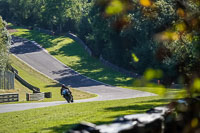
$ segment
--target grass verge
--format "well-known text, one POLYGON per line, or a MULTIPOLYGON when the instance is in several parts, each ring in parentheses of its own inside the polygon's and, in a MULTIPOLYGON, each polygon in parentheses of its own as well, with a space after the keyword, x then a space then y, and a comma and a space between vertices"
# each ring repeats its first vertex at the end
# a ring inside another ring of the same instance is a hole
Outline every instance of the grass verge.
POLYGON ((82 121, 93 122, 91 123, 99 124, 108 123, 116 118, 120 116, 129 114, 142 113, 147 110, 153 107, 157 106, 161 106, 168 103, 168 99, 164 99, 161 97, 146 97, 144 98, 139 98, 122 100, 108 101, 97 102, 79 103, 68 104, 51 107, 44 108, 34 109, 23 111, 6 113, 0 114, 0 118, 3 122, 0 125, 0 132, 9 132, 9 133, 13 132, 18 133, 18 132, 22 133, 35 132, 50 132, 61 133, 67 130, 76 124, 82 121))

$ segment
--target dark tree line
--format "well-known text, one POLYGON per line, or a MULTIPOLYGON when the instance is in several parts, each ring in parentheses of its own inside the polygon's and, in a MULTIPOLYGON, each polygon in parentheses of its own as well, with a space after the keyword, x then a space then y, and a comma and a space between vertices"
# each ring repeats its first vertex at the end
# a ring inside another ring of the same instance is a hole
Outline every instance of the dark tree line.
POLYGON ((40 27, 59 32, 63 32, 68 31, 70 30, 75 32, 76 30, 76 25, 73 23, 78 23, 79 20, 82 15, 81 9, 82 11, 85 3, 84 0, 0 0, 0 12, 1 16, 9 22, 13 22, 17 24, 32 26, 36 26, 40 27))
POLYGON ((83 39, 93 52, 94 56, 99 57, 101 56, 107 60, 115 64, 131 71, 137 72, 142 74, 147 68, 159 69, 163 71, 164 75, 162 78, 166 83, 177 82, 182 78, 184 82, 188 83, 192 82, 195 77, 200 77, 200 42, 199 44, 200 24, 200 0, 141 0, 137 1, 131 0, 98 0, 94 1, 76 0, 0 0, 0 13, 2 17, 8 21, 30 26, 36 26, 62 33, 70 31, 77 34, 82 39, 83 39))

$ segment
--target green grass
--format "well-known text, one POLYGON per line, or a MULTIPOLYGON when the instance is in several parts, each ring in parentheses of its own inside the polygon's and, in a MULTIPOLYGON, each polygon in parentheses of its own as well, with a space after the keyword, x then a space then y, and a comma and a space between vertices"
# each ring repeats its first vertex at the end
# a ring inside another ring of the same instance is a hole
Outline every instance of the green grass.
MULTIPOLYGON (((52 92, 52 98, 49 98, 42 100, 42 102, 47 101, 61 101, 65 99, 60 95, 60 91, 61 85, 55 81, 50 79, 47 77, 31 68, 27 65, 14 56, 12 54, 10 57, 12 65, 12 66, 18 70, 20 76, 26 80, 26 81, 34 86, 40 88, 41 92, 52 92)), ((90 98, 95 96, 97 95, 91 94, 74 89, 71 89, 74 97, 74 99, 83 99, 90 98)), ((24 101, 25 99, 25 94, 28 92, 32 92, 30 91, 19 83, 20 82, 14 82, 16 83, 15 85, 16 89, 15 91, 19 92, 21 99, 20 97, 20 101, 24 101), (24 88, 21 88, 22 87, 24 88)))
POLYGON ((0 118, 3 122, 0 123, 0 132, 12 133, 16 133, 21 132, 19 133, 38 132, 50 132, 61 133, 67 130, 73 126, 83 121, 91 122, 97 124, 109 123, 111 121, 120 116, 129 114, 142 113, 151 108, 156 106, 160 106, 164 105, 168 103, 169 99, 164 99, 160 97, 147 97, 143 98, 139 98, 122 100, 108 101, 97 102, 79 103, 68 104, 51 107, 44 108, 34 109, 23 111, 6 113, 0 114, 0 118))

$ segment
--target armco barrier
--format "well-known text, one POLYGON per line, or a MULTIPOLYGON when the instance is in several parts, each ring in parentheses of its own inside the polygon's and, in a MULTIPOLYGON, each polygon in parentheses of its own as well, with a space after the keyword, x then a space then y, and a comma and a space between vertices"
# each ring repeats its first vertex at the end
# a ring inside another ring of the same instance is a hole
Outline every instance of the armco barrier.
POLYGON ((9 70, 13 72, 15 76, 15 80, 16 78, 21 84, 25 86, 29 89, 31 90, 35 93, 39 93, 40 91, 40 89, 34 86, 33 86, 26 81, 18 75, 18 71, 10 65, 8 68, 9 68, 9 70))
POLYGON ((44 93, 31 93, 33 94, 27 93, 26 96, 27 101, 36 101, 43 100, 45 97, 44 93))
POLYGON ((52 98, 52 92, 45 92, 44 95, 45 98, 52 98))

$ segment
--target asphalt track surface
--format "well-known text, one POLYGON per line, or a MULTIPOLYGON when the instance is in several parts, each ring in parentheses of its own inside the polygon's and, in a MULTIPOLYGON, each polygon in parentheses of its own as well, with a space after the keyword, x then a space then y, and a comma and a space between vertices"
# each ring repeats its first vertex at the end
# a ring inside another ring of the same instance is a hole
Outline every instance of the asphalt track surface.
MULTIPOLYGON (((98 96, 93 98, 80 100, 75 100, 74 102, 76 103, 83 102, 102 101, 109 100, 126 99, 140 97, 154 96, 156 95, 152 93, 135 90, 116 87, 91 79, 80 74, 76 72, 56 59, 52 56, 44 49, 40 47, 37 43, 28 41, 21 41, 19 42, 15 42, 12 46, 10 50, 14 55, 29 65, 33 68, 42 73, 50 78, 68 86, 70 86, 79 90, 87 92, 96 94, 98 96)), ((12 104, 8 104, 0 105, 0 113, 8 112, 25 110, 35 108, 45 107, 58 105, 62 104, 66 104, 66 101, 57 101, 55 102, 50 102, 30 103, 12 104)))

